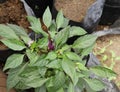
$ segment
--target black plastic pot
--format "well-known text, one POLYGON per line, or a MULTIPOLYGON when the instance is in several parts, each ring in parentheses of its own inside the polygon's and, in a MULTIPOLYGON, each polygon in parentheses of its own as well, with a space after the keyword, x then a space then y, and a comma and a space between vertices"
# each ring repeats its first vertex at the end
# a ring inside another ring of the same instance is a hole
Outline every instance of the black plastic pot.
POLYGON ((105 5, 114 7, 118 8, 119 7, 120 9, 120 0, 106 0, 105 5))
POLYGON ((0 61, 5 62, 8 57, 14 53, 15 52, 9 49, 5 49, 7 50, 0 50, 0 61))
POLYGON ((0 3, 3 3, 7 0, 0 0, 0 3))
POLYGON ((103 13, 101 19, 100 24, 105 25, 112 25, 120 16, 120 0, 106 0, 105 5, 103 11, 103 13))
POLYGON ((44 12, 48 5, 49 6, 51 10, 53 5, 53 0, 25 0, 28 5, 30 6, 34 13, 35 13, 36 17, 42 18, 42 16, 44 12))

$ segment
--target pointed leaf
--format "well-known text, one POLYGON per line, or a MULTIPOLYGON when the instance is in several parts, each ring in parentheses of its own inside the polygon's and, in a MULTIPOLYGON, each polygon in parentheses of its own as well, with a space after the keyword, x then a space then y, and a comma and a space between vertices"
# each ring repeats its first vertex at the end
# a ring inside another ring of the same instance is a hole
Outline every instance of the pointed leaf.
POLYGON ((94 43, 95 43, 95 42, 97 38, 97 36, 95 35, 86 35, 84 36, 83 36, 77 39, 73 44, 73 48, 82 49, 82 48, 86 48, 90 46, 94 43))
POLYGON ((15 68, 22 64, 24 56, 24 54, 14 54, 10 56, 7 60, 5 66, 3 70, 5 70, 11 68, 15 68))
POLYGON ((65 52, 65 54, 70 60, 79 61, 81 60, 80 56, 73 52, 65 52))
POLYGON ((75 92, 74 89, 74 85, 70 82, 67 92, 75 92))
POLYGON ((14 24, 7 24, 16 34, 18 36, 22 38, 22 39, 26 44, 31 40, 27 33, 27 31, 23 28, 14 24))
POLYGON ((62 88, 58 90, 56 91, 58 92, 64 92, 64 89, 62 88))
POLYGON ((87 33, 84 29, 80 27, 72 26, 70 30, 70 34, 69 37, 78 36, 83 35, 87 33))
POLYGON ((47 70, 47 68, 45 67, 39 67, 38 71, 39 69, 39 74, 43 77, 44 77, 47 70))
POLYGON ((57 54, 53 51, 52 51, 48 53, 45 59, 53 60, 57 58, 57 54))
POLYGON ((81 55, 82 57, 86 56, 91 53, 94 47, 94 44, 96 43, 93 44, 90 46, 86 48, 85 48, 81 51, 81 55))
POLYGON ((36 76, 40 75, 39 74, 38 67, 33 67, 29 66, 27 67, 26 67, 24 71, 20 74, 21 79, 24 78, 28 78, 35 75, 36 76))
POLYGON ((48 79, 44 78, 42 78, 38 77, 39 78, 35 77, 37 78, 33 78, 32 80, 27 80, 25 84, 28 86, 35 88, 42 86, 42 85, 48 81, 48 79))
POLYGON ((7 82, 7 88, 8 92, 9 92, 10 89, 15 87, 17 83, 21 80, 19 76, 19 75, 23 70, 24 72, 24 70, 27 65, 27 63, 25 64, 13 69, 10 69, 9 73, 8 71, 7 82))
POLYGON ((43 58, 39 57, 39 59, 33 64, 30 66, 34 66, 45 67, 49 62, 49 60, 44 59, 45 57, 43 55, 43 58))
POLYGON ((66 77, 64 73, 65 72, 59 72, 56 74, 53 84, 54 82, 54 89, 57 90, 64 86, 65 81, 65 77, 66 77))
POLYGON ((79 69, 82 70, 88 71, 86 70, 89 70, 85 67, 86 66, 79 62, 77 63, 76 63, 79 69))
POLYGON ((64 22, 64 17, 62 11, 59 11, 56 18, 57 29, 61 28, 64 22))
POLYGON ((46 89, 46 87, 44 85, 35 89, 35 92, 47 92, 46 89))
POLYGON ((61 67, 61 60, 59 59, 57 60, 55 60, 46 65, 48 68, 56 68, 57 69, 61 67))
POLYGON ((112 77, 116 77, 116 73, 113 71, 107 68, 100 66, 95 66, 97 67, 92 67, 89 69, 97 75, 103 77, 108 77, 106 78, 112 77))
POLYGON ((67 27, 62 30, 56 35, 54 39, 55 41, 56 47, 58 47, 59 45, 59 47, 65 43, 66 43, 67 40, 69 36, 69 27, 67 27))
POLYGON ((37 53, 33 52, 32 52, 29 50, 26 51, 27 56, 30 61, 29 65, 32 65, 38 60, 39 56, 37 53))
POLYGON ((19 78, 19 82, 16 84, 15 89, 19 89, 23 90, 30 89, 30 87, 25 85, 23 81, 21 83, 21 78, 19 78))
POLYGON ((104 89, 105 88, 105 84, 99 80, 95 79, 84 79, 87 84, 92 90, 96 91, 100 91, 104 89))
POLYGON ((61 27, 62 28, 64 28, 68 26, 69 24, 69 19, 65 18, 64 17, 64 22, 61 27))
POLYGON ((47 27, 48 29, 50 26, 52 21, 52 17, 49 7, 47 7, 43 15, 43 21, 44 23, 47 27))
POLYGON ((26 49, 26 47, 22 41, 14 39, 2 39, 1 42, 3 43, 8 47, 13 50, 18 51, 23 50, 25 47, 26 49))
POLYGON ((18 36, 21 35, 28 36, 27 34, 27 30, 26 32, 25 29, 21 27, 14 24, 7 24, 9 28, 10 27, 18 36))
POLYGON ((76 76, 75 78, 76 75, 75 64, 71 61, 67 59, 63 59, 62 62, 62 67, 64 71, 71 79, 74 84, 76 84, 76 78, 75 80, 76 76))
POLYGON ((11 39, 15 39, 19 40, 19 38, 11 28, 5 25, 1 24, 0 25, 0 36, 4 38, 11 39))
POLYGON ((46 36, 44 37, 48 36, 48 34, 42 30, 41 24, 39 19, 32 16, 29 16, 27 17, 30 23, 31 23, 31 27, 30 28, 36 33, 42 33, 42 35, 46 36))

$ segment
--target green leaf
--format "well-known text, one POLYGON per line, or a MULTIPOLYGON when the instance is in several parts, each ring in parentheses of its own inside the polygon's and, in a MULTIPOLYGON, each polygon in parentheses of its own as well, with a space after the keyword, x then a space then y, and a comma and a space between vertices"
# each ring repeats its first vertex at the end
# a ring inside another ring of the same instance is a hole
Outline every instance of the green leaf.
POLYGON ((7 78, 7 90, 9 90, 16 86, 16 85, 20 80, 20 76, 19 78, 17 71, 16 74, 9 74, 7 78))
POLYGON ((27 18, 31 25, 30 29, 31 28, 35 33, 41 33, 46 37, 48 37, 48 34, 42 30, 41 24, 39 19, 32 16, 28 16, 27 18))
POLYGON ((76 63, 78 68, 81 70, 83 70, 87 71, 88 69, 85 67, 86 66, 79 62, 77 63, 76 63))
POLYGON ((48 29, 50 26, 52 21, 52 17, 49 7, 47 7, 43 15, 43 21, 44 23, 47 27, 48 29))
POLYGON ((27 33, 27 31, 23 28, 14 24, 7 24, 16 34, 18 36, 22 38, 22 39, 26 44, 31 40, 27 33))
POLYGON ((31 77, 38 76, 39 74, 39 72, 38 67, 30 67, 32 66, 28 67, 30 66, 26 67, 24 71, 20 74, 21 79, 27 78, 27 79, 31 77))
POLYGON ((30 87, 25 85, 23 80, 22 82, 20 77, 18 84, 17 82, 17 85, 16 83, 15 89, 20 89, 25 90, 26 89, 30 89, 30 87))
POLYGON ((82 92, 82 89, 83 91, 85 87, 85 83, 83 79, 84 78, 79 78, 79 80, 76 86, 79 91, 80 89, 80 92, 82 92))
POLYGON ((67 92, 76 92, 74 90, 74 86, 70 81, 69 86, 67 92))
POLYGON ((57 35, 56 35, 54 39, 55 41, 55 42, 57 48, 59 45, 59 47, 64 44, 65 44, 69 36, 69 27, 64 28, 63 30, 59 31, 57 35))
POLYGON ((55 60, 57 58, 57 54, 53 51, 52 51, 48 53, 45 59, 51 60, 55 60))
POLYGON ((39 74, 43 77, 44 77, 47 70, 47 68, 45 67, 39 67, 38 70, 39 70, 39 74))
POLYGON ((64 17, 62 11, 59 11, 56 18, 57 29, 61 28, 64 22, 64 17))
POLYGON ((35 88, 40 87, 49 80, 45 78, 35 77, 37 78, 33 78, 32 80, 27 80, 25 84, 28 86, 35 88))
POLYGON ((16 51, 20 51, 24 49, 25 47, 26 49, 26 47, 22 41, 15 39, 2 39, 1 42, 5 44, 5 45, 11 49, 16 51))
POLYGON ((108 77, 106 78, 112 77, 116 77, 116 73, 113 71, 107 68, 100 66, 94 66, 96 67, 92 67, 89 69, 97 75, 103 77, 108 77))
POLYGON ((48 90, 48 92, 49 92, 49 89, 53 87, 53 83, 54 77, 50 77, 50 78, 46 83, 46 87, 48 90))
POLYGON ((50 32, 49 30, 49 34, 50 34, 52 39, 54 39, 54 38, 57 33, 56 29, 57 31, 56 27, 57 28, 54 20, 53 19, 51 26, 49 28, 50 32))
POLYGON ((35 89, 35 92, 47 92, 46 89, 46 87, 44 85, 35 89))
POLYGON ((58 90, 56 91, 58 92, 64 92, 64 89, 62 88, 58 90))
POLYGON ((27 56, 30 61, 29 65, 32 65, 38 60, 39 56, 36 52, 31 52, 31 50, 27 50, 26 52, 27 56))
POLYGON ((104 89, 105 88, 105 84, 99 80, 97 79, 86 79, 88 78, 84 79, 86 83, 92 90, 96 91, 100 91, 104 89))
POLYGON ((65 59, 65 57, 62 61, 62 67, 64 71, 71 79, 74 84, 74 86, 77 82, 76 81, 76 76, 75 78, 76 75, 75 64, 71 61, 69 59, 65 59))
POLYGON ((80 56, 73 52, 65 52, 65 55, 71 60, 77 61, 81 61, 81 60, 80 56))
POLYGON ((43 48, 48 46, 48 38, 42 38, 38 40, 37 44, 39 48, 43 48))
POLYGON ((15 39, 19 40, 19 38, 11 28, 3 24, 0 24, 0 36, 4 38, 11 39, 15 39))
POLYGON ((92 45, 93 45, 93 42, 94 44, 97 38, 97 36, 95 35, 86 35, 84 36, 83 36, 77 39, 73 44, 73 48, 81 49, 86 48, 92 45))
POLYGON ((40 56, 37 61, 33 64, 31 65, 34 66, 45 67, 49 62, 49 60, 44 59, 45 57, 45 55, 41 56, 40 56))
POLYGON ((64 21, 61 27, 62 28, 64 28, 68 26, 69 24, 69 19, 65 18, 64 17, 64 21))
POLYGON ((69 37, 78 36, 83 35, 87 33, 84 29, 80 27, 72 26, 70 30, 70 34, 69 37))
POLYGON ((46 65, 48 68, 56 68, 57 69, 61 67, 61 61, 62 60, 58 59, 56 60, 55 60, 46 65))
POLYGON ((24 56, 24 54, 14 54, 9 57, 8 58, 6 62, 5 66, 3 70, 5 71, 7 69, 11 68, 15 68, 22 64, 24 56))
POLYGON ((53 86, 55 90, 57 90, 64 86, 65 82, 65 80, 66 76, 65 76, 64 72, 60 72, 60 70, 55 76, 54 80, 53 84, 54 82, 53 86))
POLYGON ((90 55, 90 51, 91 53, 94 47, 94 44, 96 43, 92 44, 92 45, 88 47, 83 49, 81 52, 81 56, 83 57, 88 55, 89 53, 90 55))
POLYGON ((67 50, 67 51, 71 51, 71 45, 64 44, 66 45, 62 46, 61 50, 63 51, 63 52, 67 50))
POLYGON ((8 71, 7 82, 7 88, 8 92, 10 89, 15 87, 17 83, 21 80, 19 76, 19 75, 23 70, 24 72, 24 70, 27 65, 27 63, 25 64, 13 69, 10 69, 9 73, 8 71))

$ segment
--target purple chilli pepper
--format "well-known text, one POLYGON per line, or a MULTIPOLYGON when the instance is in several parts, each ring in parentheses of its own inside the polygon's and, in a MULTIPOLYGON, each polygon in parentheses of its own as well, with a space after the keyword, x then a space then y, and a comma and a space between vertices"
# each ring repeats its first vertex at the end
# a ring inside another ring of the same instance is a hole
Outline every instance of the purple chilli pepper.
POLYGON ((48 45, 48 50, 54 50, 54 46, 52 41, 50 39, 48 45))

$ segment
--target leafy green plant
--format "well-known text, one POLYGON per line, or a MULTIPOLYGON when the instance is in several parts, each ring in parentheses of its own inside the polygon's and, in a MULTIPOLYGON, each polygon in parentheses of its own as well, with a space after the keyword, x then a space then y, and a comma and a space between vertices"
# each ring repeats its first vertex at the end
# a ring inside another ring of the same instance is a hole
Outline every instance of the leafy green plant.
POLYGON ((35 92, 76 92, 77 90, 80 92, 84 90, 85 88, 89 92, 99 91, 103 89, 105 85, 100 79, 104 77, 105 78, 111 77, 112 76, 116 76, 116 74, 112 71, 111 70, 101 66, 90 67, 90 68, 85 67, 86 60, 83 60, 83 57, 89 54, 92 50, 94 44, 98 36, 89 34, 90 35, 85 35, 86 31, 83 29, 79 27, 74 26, 72 27, 68 25, 68 19, 64 18, 61 10, 57 15, 56 20, 52 20, 52 17, 49 8, 47 7, 42 18, 45 28, 44 30, 42 26, 40 20, 36 18, 28 15, 28 19, 31 25, 31 29, 35 32, 35 36, 34 40, 31 39, 24 29, 16 25, 10 24, 5 25, 1 24, 0 25, 0 36, 2 37, 1 42, 2 42, 12 50, 20 52, 21 53, 16 53, 10 56, 7 60, 3 70, 8 70, 7 85, 7 89, 9 90, 12 88, 23 90, 33 88, 35 89, 35 92), (73 37, 74 36, 81 36, 76 40, 75 40, 73 44, 67 44, 67 40, 71 37, 73 37), (98 77, 94 78, 90 78, 91 74, 94 74, 98 77), (37 36, 38 34, 42 35, 42 36, 38 38, 37 36))

